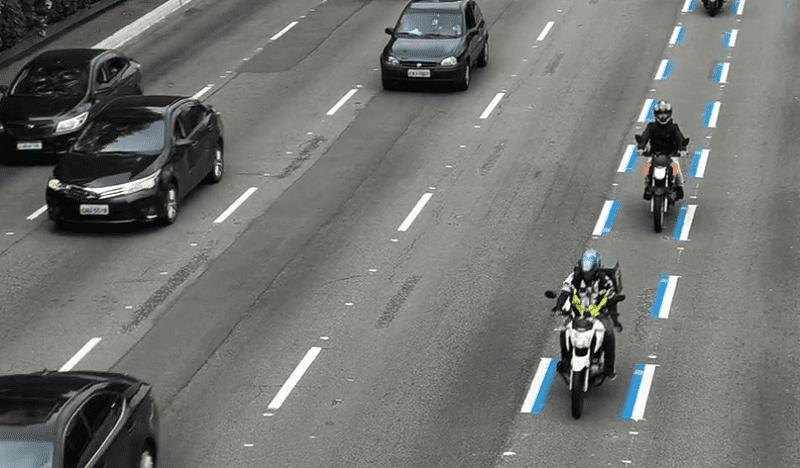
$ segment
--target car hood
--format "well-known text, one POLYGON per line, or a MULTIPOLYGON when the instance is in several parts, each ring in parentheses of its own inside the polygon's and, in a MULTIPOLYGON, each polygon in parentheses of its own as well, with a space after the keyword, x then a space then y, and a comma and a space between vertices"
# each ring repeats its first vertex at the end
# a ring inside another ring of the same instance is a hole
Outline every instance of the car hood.
POLYGON ((100 155, 95 155, 76 153, 69 153, 62 156, 54 170, 54 176, 63 183, 75 185, 81 185, 94 188, 111 186, 129 182, 153 163, 159 155, 131 153, 104 153, 100 155))
POLYGON ((9 120, 28 120, 32 118, 55 118, 65 113, 79 105, 83 99, 83 96, 58 96, 36 97, 6 96, 0 99, 0 120, 4 121, 9 120))
POLYGON ((389 49, 389 53, 401 61, 439 61, 449 56, 457 56, 461 45, 463 41, 462 38, 419 38, 399 37, 395 38, 389 49))

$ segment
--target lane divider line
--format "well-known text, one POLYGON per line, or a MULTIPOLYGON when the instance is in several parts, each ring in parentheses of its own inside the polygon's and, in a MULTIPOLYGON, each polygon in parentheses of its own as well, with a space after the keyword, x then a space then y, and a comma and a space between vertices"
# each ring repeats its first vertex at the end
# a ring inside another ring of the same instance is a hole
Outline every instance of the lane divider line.
POLYGON ((684 35, 685 29, 684 25, 680 24, 674 28, 673 32, 669 40, 669 45, 679 45, 682 40, 684 35))
POLYGON ((603 208, 593 231, 593 236, 607 235, 610 231, 618 210, 621 204, 619 200, 607 200, 604 204, 603 208))
POLYGON ((714 72, 713 77, 713 81, 719 83, 727 83, 727 79, 729 71, 730 66, 730 62, 724 62, 720 61, 716 63, 714 72))
POLYGON ((41 207, 32 213, 31 215, 27 216, 26 220, 31 221, 35 219, 42 214, 47 211, 48 207, 46 204, 45 205, 41 207))
POLYGON ((347 92, 329 111, 328 111, 326 115, 331 116, 335 114, 358 90, 356 87, 347 92))
POLYGON ((98 337, 93 337, 70 359, 57 371, 62 372, 66 372, 71 370, 102 340, 98 337))
POLYGON ((654 79, 657 80, 669 80, 669 74, 671 70, 672 63, 670 59, 663 59, 657 71, 656 75, 654 79))
POLYGON ((541 32, 539 36, 537 37, 537 41, 543 41, 553 26, 554 25, 554 21, 549 21, 541 32))
POLYGON ((398 231, 404 232, 408 229, 430 199, 433 194, 431 193, 424 193, 420 199, 406 218, 400 226, 399 225, 398 231))
POLYGON ((482 119, 487 119, 491 113, 503 97, 504 97, 505 93, 503 92, 498 92, 487 106, 479 118, 482 119))
POLYGON ((658 365, 652 364, 637 363, 634 369, 634 375, 631 381, 625 405, 621 413, 621 418, 627 420, 640 421, 644 419, 644 413, 656 366, 658 365))
POLYGON ((306 354, 276 395, 268 405, 268 409, 274 410, 280 408, 293 389, 310 366, 322 350, 322 347, 312 347, 306 354))
POLYGON ((298 21, 293 21, 288 25, 280 31, 270 38, 270 41, 275 41, 285 34, 286 33, 296 25, 298 24, 298 21))
POLYGON ((673 233, 672 239, 678 241, 689 241, 688 237, 692 222, 696 211, 697 205, 690 205, 684 204, 681 208, 673 233))
POLYGON ((738 34, 738 29, 727 29, 724 34, 722 43, 723 47, 728 47, 730 48, 735 47, 738 34))
POLYGON ((645 122, 645 121, 649 122, 653 120, 653 110, 656 104, 656 100, 652 98, 648 98, 645 102, 638 118, 638 122, 645 122))
POLYGON ((721 101, 710 101, 707 105, 703 122, 704 128, 716 128, 717 121, 721 105, 721 101))
POLYGON ((703 178, 709 155, 711 150, 709 149, 697 149, 694 153, 693 160, 690 169, 690 176, 694 178, 703 178))
POLYGON ((732 11, 735 11, 735 16, 739 16, 743 15, 743 12, 746 0, 736 0, 738 1, 734 1, 732 11))
POLYGON ((681 11, 684 13, 692 12, 694 8, 695 4, 695 0, 686 0, 683 6, 681 11))
POLYGON ((192 96, 193 99, 195 99, 199 100, 201 96, 202 96, 207 93, 210 89, 212 89, 214 85, 212 84, 208 84, 201 90, 192 96))
POLYGON ((214 220, 214 224, 218 224, 223 222, 258 189, 256 187, 250 187, 235 201, 221 214, 214 220))
POLYGON ((636 145, 628 145, 623 155, 622 159, 618 168, 618 172, 628 172, 632 171, 635 166, 636 162, 636 145))
POLYGON ((531 413, 536 414, 540 413, 543 408, 546 398, 548 392, 556 373, 556 369, 558 358, 541 358, 540 362, 520 411, 522 413, 531 413))
POLYGON ((117 49, 127 42, 151 27, 168 16, 175 11, 191 2, 193 0, 168 0, 168 1, 112 35, 92 47, 96 49, 117 49))
POLYGON ((668 319, 671 306, 680 276, 664 274, 660 276, 657 294, 650 312, 650 317, 668 319))

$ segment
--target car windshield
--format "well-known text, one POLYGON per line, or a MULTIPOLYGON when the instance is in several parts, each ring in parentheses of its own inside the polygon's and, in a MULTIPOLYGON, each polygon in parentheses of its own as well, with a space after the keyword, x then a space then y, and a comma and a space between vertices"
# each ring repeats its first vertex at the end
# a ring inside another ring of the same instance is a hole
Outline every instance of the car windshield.
POLYGON ((27 468, 52 468, 53 444, 48 441, 34 441, 2 440, 0 443, 0 467, 27 468))
POLYGON ((80 136, 74 147, 77 152, 94 154, 111 153, 149 153, 161 151, 164 147, 165 141, 165 118, 163 114, 146 108, 116 110, 106 115, 101 115, 90 123, 80 136))
POLYGON ((396 33, 399 35, 446 37, 459 37, 462 33, 462 22, 460 14, 455 12, 409 11, 402 16, 397 28, 396 33))
POLYGON ((10 96, 45 96, 56 95, 81 96, 85 94, 88 86, 88 75, 84 65, 56 64, 43 66, 29 66, 23 70, 11 89, 10 96))

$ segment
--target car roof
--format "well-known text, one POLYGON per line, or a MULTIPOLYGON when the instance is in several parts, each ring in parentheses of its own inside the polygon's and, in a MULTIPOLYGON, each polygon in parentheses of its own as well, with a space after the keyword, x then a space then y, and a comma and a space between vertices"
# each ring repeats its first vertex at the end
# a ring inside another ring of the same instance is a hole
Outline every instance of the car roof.
POLYGON ((462 7, 468 0, 456 0, 458 1, 446 0, 439 1, 435 0, 412 0, 408 5, 408 9, 424 9, 447 10, 460 10, 462 7))
POLYGON ((31 64, 49 63, 55 61, 63 63, 84 64, 92 61, 96 57, 107 52, 107 49, 74 48, 70 49, 57 49, 44 52, 35 57, 31 62, 31 64))

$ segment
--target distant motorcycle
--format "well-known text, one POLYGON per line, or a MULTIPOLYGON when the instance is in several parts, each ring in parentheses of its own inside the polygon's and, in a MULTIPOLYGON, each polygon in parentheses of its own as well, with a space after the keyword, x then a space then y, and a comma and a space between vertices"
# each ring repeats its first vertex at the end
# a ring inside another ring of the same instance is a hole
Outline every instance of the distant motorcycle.
MULTIPOLYGON (((675 187, 675 176, 680 170, 677 164, 672 161, 672 157, 675 157, 678 153, 667 154, 661 153, 654 153, 647 151, 642 154, 652 158, 650 162, 645 164, 645 170, 650 176, 650 182, 651 186, 650 195, 650 210, 653 214, 654 229, 657 233, 662 231, 665 215, 674 204, 677 197, 677 193, 675 187)), ((638 134, 635 137, 637 144, 641 145, 642 141, 642 136, 638 134)), ((685 138, 680 147, 686 147, 691 139, 685 138)))
POLYGON ((721 9, 723 5, 725 0, 703 0, 703 3, 710 17, 711 16, 715 16, 716 12, 721 9))
MULTIPOLYGON (((585 312, 581 314, 575 305, 571 305, 571 312, 564 325, 556 331, 565 331, 561 336, 562 344, 571 352, 570 369, 560 374, 571 391, 571 410, 573 418, 578 419, 582 413, 584 396, 590 387, 600 385, 605 381, 604 366, 604 349, 605 327, 599 317, 599 313, 593 316, 588 312, 592 299, 584 294, 581 298, 582 305, 585 312)), ((612 269, 607 269, 612 278, 618 278, 617 291, 621 291, 621 281, 618 264, 612 269)), ((555 291, 547 290, 545 296, 552 299, 558 297, 555 291)), ((614 300, 619 303, 625 299, 625 295, 617 294, 614 300)))

